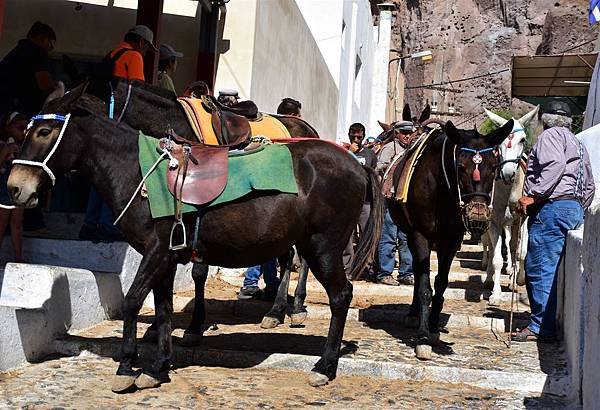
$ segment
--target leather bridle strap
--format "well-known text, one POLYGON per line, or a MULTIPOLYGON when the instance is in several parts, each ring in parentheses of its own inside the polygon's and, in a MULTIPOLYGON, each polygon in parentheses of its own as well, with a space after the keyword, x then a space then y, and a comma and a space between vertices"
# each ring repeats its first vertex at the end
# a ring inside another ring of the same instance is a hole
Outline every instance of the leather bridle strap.
POLYGON ((53 186, 55 185, 56 179, 54 174, 47 164, 57 149, 63 137, 69 122, 70 114, 64 116, 56 114, 42 114, 32 117, 27 127, 28 131, 33 125, 34 121, 41 120, 49 120, 62 121, 63 124, 58 137, 54 145, 44 160, 40 162, 27 160, 16 159, 11 162, 14 164, 18 164, 22 165, 39 167, 44 170, 51 180, 53 186))

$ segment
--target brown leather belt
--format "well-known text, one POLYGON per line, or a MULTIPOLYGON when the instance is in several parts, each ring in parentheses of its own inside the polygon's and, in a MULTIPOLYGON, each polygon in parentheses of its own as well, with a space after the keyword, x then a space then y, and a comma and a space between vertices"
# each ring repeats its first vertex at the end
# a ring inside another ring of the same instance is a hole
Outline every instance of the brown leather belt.
POLYGON ((547 203, 548 202, 553 202, 563 200, 572 200, 576 201, 580 203, 581 202, 580 199, 572 195, 563 195, 548 199, 547 203))

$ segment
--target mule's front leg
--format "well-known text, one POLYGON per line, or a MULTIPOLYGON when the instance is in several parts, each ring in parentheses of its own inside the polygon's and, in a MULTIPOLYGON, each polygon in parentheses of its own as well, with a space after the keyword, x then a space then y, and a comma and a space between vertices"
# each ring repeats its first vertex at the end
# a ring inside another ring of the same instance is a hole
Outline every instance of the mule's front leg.
POLYGON ((307 317, 307 312, 306 308, 304 304, 306 299, 306 288, 309 268, 307 263, 303 257, 300 270, 298 281, 294 296, 294 303, 293 310, 291 316, 291 325, 296 326, 303 324, 307 317))
POLYGON ((185 346, 196 346, 200 344, 203 336, 205 319, 206 319, 205 300, 205 286, 209 270, 209 265, 198 263, 194 263, 192 270, 192 277, 194 281, 195 288, 194 309, 192 315, 192 319, 187 329, 186 329, 181 343, 185 346))
POLYGON ((499 228, 494 225, 493 230, 491 227, 489 231, 493 232, 492 241, 492 249, 494 253, 493 256, 492 263, 488 265, 488 274, 485 282, 489 284, 490 278, 493 277, 493 282, 492 293, 490 296, 488 301, 491 306, 497 306, 501 304, 501 281, 500 276, 504 260, 502 256, 502 242, 500 230, 504 228, 499 228))
POLYGON ((172 353, 172 331, 171 322, 173 310, 173 284, 175 272, 175 265, 169 268, 169 273, 153 290, 157 302, 155 307, 156 313, 156 322, 158 333, 158 348, 156 358, 149 369, 144 369, 143 373, 135 381, 136 386, 141 389, 156 387, 165 382, 170 381, 168 375, 172 353))
POLYGON ((151 248, 147 250, 141 262, 133 282, 124 299, 123 304, 123 338, 120 357, 120 363, 112 385, 113 392, 120 393, 128 392, 134 388, 135 380, 139 373, 133 370, 134 363, 137 358, 137 342, 136 338, 137 328, 137 318, 143 302, 151 289, 151 284, 157 280, 160 280, 156 277, 161 274, 165 274, 168 267, 168 259, 164 253, 160 251, 160 247, 157 242, 151 248))
MULTIPOLYGON (((418 293, 416 294, 418 301, 419 324, 417 337, 416 354, 417 358, 424 360, 431 359, 432 348, 430 343, 429 320, 429 309, 432 298, 432 292, 430 282, 430 254, 431 250, 428 242, 426 238, 420 234, 415 232, 412 237, 408 237, 409 247, 413 255, 413 266, 415 277, 415 284, 418 284, 418 293)), ((415 301, 413 299, 413 306, 415 301)))
POLYGON ((280 257, 279 260, 281 271, 281 281, 279 285, 277 294, 272 307, 265 315, 261 323, 261 327, 267 329, 274 328, 283 323, 285 316, 291 271, 291 267, 293 262, 294 251, 291 248, 287 255, 280 257))

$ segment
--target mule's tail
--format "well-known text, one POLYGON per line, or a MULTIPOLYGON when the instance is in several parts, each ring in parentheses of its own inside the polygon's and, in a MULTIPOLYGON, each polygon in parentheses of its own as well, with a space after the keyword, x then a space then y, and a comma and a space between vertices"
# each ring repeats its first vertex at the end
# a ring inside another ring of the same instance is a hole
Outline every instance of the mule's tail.
POLYGON ((360 278, 364 270, 373 258, 379 242, 385 213, 385 207, 384 198, 381 192, 381 185, 377 173, 372 169, 367 167, 363 167, 367 174, 368 187, 367 198, 371 202, 371 206, 368 220, 364 232, 361 233, 350 271, 350 278, 355 279, 360 278))

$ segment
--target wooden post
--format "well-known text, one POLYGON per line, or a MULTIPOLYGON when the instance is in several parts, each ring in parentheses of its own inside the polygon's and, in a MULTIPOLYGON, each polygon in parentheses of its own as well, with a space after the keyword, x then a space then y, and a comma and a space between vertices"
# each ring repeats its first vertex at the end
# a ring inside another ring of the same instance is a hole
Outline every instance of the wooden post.
MULTIPOLYGON (((159 49, 160 45, 160 37, 162 25, 162 17, 164 0, 145 0, 141 1, 138 1, 137 17, 136 24, 142 24, 147 26, 154 32, 154 43, 159 49)), ((146 55, 144 59, 144 68, 146 81, 152 84, 156 84, 158 70, 159 52, 154 52, 151 49, 146 55)))
POLYGON ((218 55, 218 34, 219 8, 214 5, 208 10, 203 7, 201 17, 201 26, 199 42, 199 50, 197 64, 197 80, 206 82, 209 86, 212 93, 214 94, 214 89, 216 78, 218 55))
POLYGON ((3 30, 3 26, 5 10, 5 5, 6 1, 4 0, 0 0, 0 39, 2 38, 3 30))

